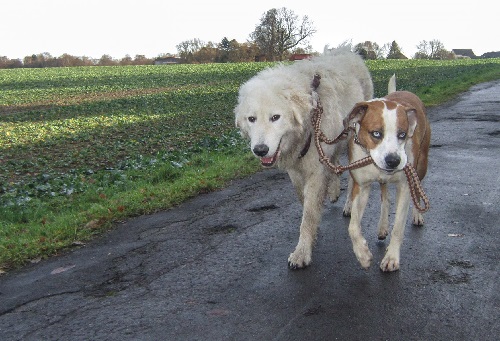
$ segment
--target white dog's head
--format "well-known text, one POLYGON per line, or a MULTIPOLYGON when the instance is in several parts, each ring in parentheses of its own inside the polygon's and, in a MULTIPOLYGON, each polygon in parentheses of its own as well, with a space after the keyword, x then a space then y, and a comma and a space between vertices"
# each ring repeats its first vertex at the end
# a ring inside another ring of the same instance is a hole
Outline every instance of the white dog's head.
POLYGON ((403 169, 408 161, 408 157, 405 148, 408 140, 412 137, 416 127, 417 122, 415 109, 405 107, 395 102, 382 99, 374 99, 376 100, 358 103, 351 112, 348 118, 350 126, 354 126, 359 144, 366 148, 378 168, 388 173, 391 173, 403 169))
POLYGON ((235 122, 243 137, 249 139, 252 152, 261 159, 261 164, 266 167, 273 167, 282 155, 286 155, 295 149, 300 142, 305 130, 305 126, 311 123, 305 118, 311 109, 311 96, 306 89, 298 89, 293 85, 278 77, 255 77, 242 85, 239 92, 238 103, 235 109, 235 122))

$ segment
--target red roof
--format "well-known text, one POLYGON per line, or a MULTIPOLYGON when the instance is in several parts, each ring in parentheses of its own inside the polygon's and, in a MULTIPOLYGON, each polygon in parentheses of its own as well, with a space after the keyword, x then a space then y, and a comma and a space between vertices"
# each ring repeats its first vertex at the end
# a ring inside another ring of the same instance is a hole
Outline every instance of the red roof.
POLYGON ((293 61, 307 59, 311 58, 311 54, 292 54, 289 59, 291 61, 293 61))

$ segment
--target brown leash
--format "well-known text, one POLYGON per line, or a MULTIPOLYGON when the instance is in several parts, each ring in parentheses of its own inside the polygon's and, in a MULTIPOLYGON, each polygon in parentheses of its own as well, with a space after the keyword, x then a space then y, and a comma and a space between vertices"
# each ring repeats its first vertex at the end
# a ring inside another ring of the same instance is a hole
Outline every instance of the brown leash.
POLYGON ((408 162, 403 169, 407 178, 408 183, 410 190, 413 203, 415 208, 421 213, 428 211, 430 207, 430 202, 424 191, 417 173, 414 167, 408 162), (423 201, 423 206, 419 205, 421 200, 423 201))
MULTIPOLYGON (((323 111, 319 96, 316 91, 320 83, 321 76, 315 74, 312 84, 313 93, 316 103, 313 107, 312 112, 312 118, 311 118, 314 130, 314 142, 319 154, 319 161, 326 166, 337 175, 341 174, 345 171, 363 167, 373 163, 373 159, 369 156, 351 163, 347 166, 335 165, 331 162, 329 157, 325 155, 321 142, 329 145, 337 143, 342 140, 346 139, 353 128, 351 127, 347 127, 333 140, 327 138, 320 128, 323 111)), ((414 207, 421 213, 426 212, 430 207, 430 202, 423 189, 417 173, 413 166, 408 162, 403 169, 407 179, 414 207), (423 200, 423 205, 419 202, 423 200)))

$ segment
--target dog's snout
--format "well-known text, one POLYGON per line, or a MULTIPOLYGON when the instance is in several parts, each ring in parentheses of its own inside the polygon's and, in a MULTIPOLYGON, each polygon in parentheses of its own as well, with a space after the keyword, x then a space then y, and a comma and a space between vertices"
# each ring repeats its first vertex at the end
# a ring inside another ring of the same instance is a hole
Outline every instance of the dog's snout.
POLYGON ((399 155, 395 153, 391 153, 385 156, 385 162, 388 168, 393 169, 397 168, 401 161, 401 159, 399 155))
POLYGON ((263 144, 257 144, 253 149, 254 154, 260 157, 263 157, 267 155, 269 151, 269 147, 267 145, 263 144))

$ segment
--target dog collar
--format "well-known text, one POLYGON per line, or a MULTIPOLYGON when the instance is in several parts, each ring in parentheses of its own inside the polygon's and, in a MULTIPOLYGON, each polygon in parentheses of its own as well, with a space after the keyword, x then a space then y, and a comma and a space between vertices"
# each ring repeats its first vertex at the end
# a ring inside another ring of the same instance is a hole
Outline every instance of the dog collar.
POLYGON ((312 138, 312 133, 310 133, 308 137, 305 145, 301 151, 298 158, 300 159, 300 158, 304 157, 307 153, 310 147, 311 142, 312 138))
POLYGON ((369 151, 368 150, 360 141, 356 130, 355 123, 350 128, 351 131, 352 129, 354 143, 355 143, 362 148, 362 149, 366 154, 370 155, 369 151))

